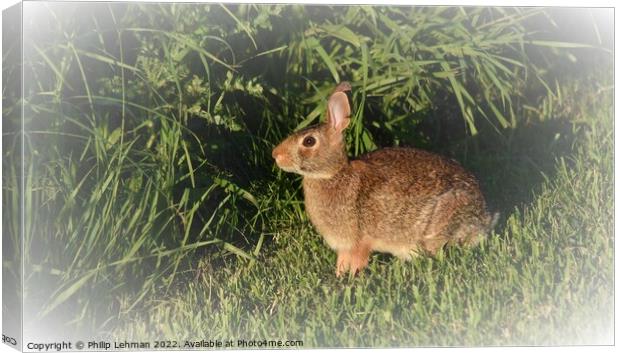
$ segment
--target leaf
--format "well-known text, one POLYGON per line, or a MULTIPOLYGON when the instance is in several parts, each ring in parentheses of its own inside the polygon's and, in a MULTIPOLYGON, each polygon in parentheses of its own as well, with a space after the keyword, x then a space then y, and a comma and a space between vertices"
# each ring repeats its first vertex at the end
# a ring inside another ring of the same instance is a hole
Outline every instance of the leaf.
POLYGON ((117 128, 108 136, 107 140, 108 148, 112 147, 113 145, 117 143, 120 138, 122 133, 121 128, 117 128))
MULTIPOLYGON (((159 33, 176 40, 188 46, 192 49, 198 53, 203 55, 211 59, 217 63, 223 66, 232 71, 236 71, 232 66, 226 63, 220 59, 215 55, 205 50, 199 45, 195 43, 192 39, 186 36, 182 35, 172 32, 166 32, 166 31, 147 28, 127 28, 124 30, 139 32, 144 32, 159 33)), ((217 40, 223 43, 223 40, 219 39, 217 40)))
POLYGON ((33 44, 33 47, 44 60, 56 75, 60 83, 60 86, 65 85, 73 91, 73 87, 67 82, 66 83, 63 75, 50 58, 46 55, 44 51, 42 50, 37 46, 33 44))
POLYGON ((351 31, 351 30, 344 26, 338 25, 325 25, 320 28, 330 35, 350 43, 356 47, 359 47, 361 44, 360 36, 357 35, 351 31))
POLYGON ((238 256, 245 258, 249 260, 255 260, 255 258, 250 254, 231 244, 227 242, 223 243, 223 248, 228 251, 238 256))
POLYGON ((227 7, 220 3, 219 5, 223 8, 228 15, 232 17, 237 24, 244 30, 252 42, 255 50, 258 48, 256 42, 253 37, 251 33, 251 30, 236 17, 227 7))
POLYGON ((318 117, 320 116, 322 112, 325 108, 323 105, 317 105, 314 109, 302 122, 298 124, 295 130, 298 130, 303 128, 309 125, 318 117))
POLYGON ((233 193, 242 197, 252 203, 255 207, 260 208, 256 199, 251 193, 244 189, 223 178, 219 177, 215 177, 214 182, 228 192, 233 193))
POLYGON ((326 64, 336 83, 340 82, 340 78, 337 70, 336 65, 332 59, 327 53, 316 38, 308 38, 307 42, 309 46, 316 51, 323 60, 324 63, 326 64))
POLYGON ((437 78, 448 78, 455 75, 456 73, 456 71, 436 71, 438 72, 433 72, 432 75, 437 78))
POLYGON ((95 269, 86 274, 76 281, 66 289, 54 297, 54 299, 41 314, 43 316, 45 316, 73 295, 78 292, 78 290, 86 284, 89 279, 97 273, 97 270, 95 269))
POLYGON ((192 187, 194 188, 196 187, 194 175, 194 169, 191 162, 191 157, 187 147, 186 141, 182 141, 182 145, 185 155, 185 159, 187 163, 188 168, 188 172, 190 179, 192 187))
POLYGON ((565 42, 557 41, 532 40, 527 42, 527 43, 539 46, 551 47, 556 48, 587 48, 600 49, 609 52, 609 50, 586 44, 580 43, 565 42))

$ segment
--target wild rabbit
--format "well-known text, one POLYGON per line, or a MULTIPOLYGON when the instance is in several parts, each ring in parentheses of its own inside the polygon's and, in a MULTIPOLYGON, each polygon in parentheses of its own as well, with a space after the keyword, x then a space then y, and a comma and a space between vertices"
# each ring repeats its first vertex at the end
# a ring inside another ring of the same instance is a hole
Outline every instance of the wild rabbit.
POLYGON ((272 155, 280 169, 302 175, 306 209, 312 223, 330 247, 337 252, 336 276, 340 276, 348 271, 356 273, 367 265, 371 251, 387 252, 403 259, 411 259, 415 254, 426 253, 433 255, 447 243, 474 244, 493 227, 494 221, 486 209, 485 203, 476 178, 454 161, 429 152, 413 148, 383 148, 361 156, 353 160, 348 160, 342 131, 350 124, 350 107, 346 93, 352 88, 349 83, 343 82, 337 86, 329 98, 326 122, 294 133, 273 149, 272 155))

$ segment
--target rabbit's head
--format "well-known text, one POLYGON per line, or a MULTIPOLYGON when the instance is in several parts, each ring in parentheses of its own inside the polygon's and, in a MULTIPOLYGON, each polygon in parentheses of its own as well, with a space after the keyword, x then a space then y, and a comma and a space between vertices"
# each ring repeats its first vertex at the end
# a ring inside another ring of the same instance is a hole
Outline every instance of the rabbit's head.
POLYGON ((343 82, 337 86, 329 98, 326 122, 295 132, 273 149, 272 155, 279 167, 284 170, 312 178, 329 178, 338 172, 347 162, 347 156, 344 146, 343 130, 350 124, 350 107, 346 92, 352 88, 349 83, 343 82))

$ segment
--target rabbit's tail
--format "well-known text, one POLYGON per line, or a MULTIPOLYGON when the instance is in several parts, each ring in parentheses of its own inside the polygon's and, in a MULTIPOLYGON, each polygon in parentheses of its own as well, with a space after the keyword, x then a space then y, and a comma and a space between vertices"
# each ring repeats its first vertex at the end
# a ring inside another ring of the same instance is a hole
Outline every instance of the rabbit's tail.
POLYGON ((499 212, 495 212, 492 216, 489 216, 490 221, 489 221, 487 230, 487 234, 491 233, 495 228, 499 219, 500 214, 499 212))
POLYGON ((478 221, 467 224, 462 224, 455 232, 454 238, 459 244, 466 245, 475 246, 484 238, 488 238, 494 229, 498 221, 500 214, 497 212, 492 215, 485 215, 476 219, 478 221))

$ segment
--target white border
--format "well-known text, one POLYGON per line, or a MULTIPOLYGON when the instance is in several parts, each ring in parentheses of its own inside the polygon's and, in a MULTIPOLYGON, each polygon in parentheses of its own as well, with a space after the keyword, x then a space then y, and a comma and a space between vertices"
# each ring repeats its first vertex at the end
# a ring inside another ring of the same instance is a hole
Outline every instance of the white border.
MULTIPOLYGON (((355 5, 359 4, 396 5, 446 5, 485 6, 515 6, 592 7, 616 8, 617 2, 612 0, 592 0, 588 1, 568 0, 507 0, 503 1, 483 0, 470 1, 466 0, 455 1, 427 0, 422 1, 404 0, 389 0, 385 1, 373 0, 337 0, 333 1, 323 0, 292 0, 288 1, 274 0, 230 1, 225 0, 219 1, 202 0, 192 1, 146 0, 139 0, 143 2, 166 2, 227 3, 241 2, 264 3, 290 3, 313 4, 334 4, 355 5)), ((555 353, 592 352, 611 352, 617 350, 612 346, 565 346, 561 347, 496 347, 474 348, 456 348, 460 352, 468 353, 475 352, 520 352, 525 349, 529 352, 551 352, 555 353)), ((616 121, 614 125, 614 176, 616 176, 615 168, 618 164, 618 145, 615 138, 617 136, 619 111, 617 100, 618 91, 614 88, 614 114, 616 121)), ((618 284, 619 278, 617 268, 617 261, 615 261, 615 308, 618 308, 618 284)), ((420 348, 415 351, 424 352, 445 352, 454 348, 420 348)), ((12 0, 7 1, 1 0, 0 9, 4 10, 19 2, 12 0)), ((614 56, 614 84, 619 81, 620 75, 615 68, 618 59, 614 56)), ((617 178, 614 178, 614 204, 620 193, 617 187, 617 178)), ((614 50, 618 45, 618 29, 614 25, 614 50)), ((16 352, 5 345, 0 342, 0 352, 16 352)), ((315 349, 309 350, 305 349, 298 352, 324 352, 329 350, 323 349, 315 349)), ((614 260, 618 259, 618 247, 614 241, 615 251, 614 260)), ((367 350, 357 349, 348 349, 349 352, 362 352, 367 350)), ((260 350, 260 352, 281 352, 281 350, 260 350)), ((93 2, 98 0, 73 0, 77 2, 93 2)), ((0 15, 0 39, 2 35, 2 21, 0 15)), ((614 218, 618 220, 618 211, 615 207, 614 218)), ((618 325, 615 325, 615 337, 618 337, 618 325)), ((107 0, 111 2, 126 2, 126 0, 107 0)), ((0 156, 2 154, 1 136, 0 138, 0 156)), ((225 350, 227 352, 243 352, 245 351, 225 350)), ((410 349, 394 349, 400 352, 410 349)), ((373 349, 373 351, 383 351, 386 349, 373 349)), ((147 352, 168 352, 166 351, 142 351, 147 352)), ((0 291, 0 304, 2 300, 2 291, 0 291)), ((2 226, 0 221, 0 234, 2 234, 2 226)), ((3 104, 0 99, 0 112, 3 104)), ((0 83, 2 78, 2 73, 0 69, 0 83)), ((2 244, 0 240, 0 255, 2 248, 2 244)), ((0 282, 2 279, 2 271, 0 271, 0 282)), ((3 170, 0 163, 0 175, 3 170)), ((616 226, 614 221, 614 239, 616 226)), ((0 319, 0 333, 2 326, 0 319)), ((0 212, 2 207, 0 201, 0 212)))

